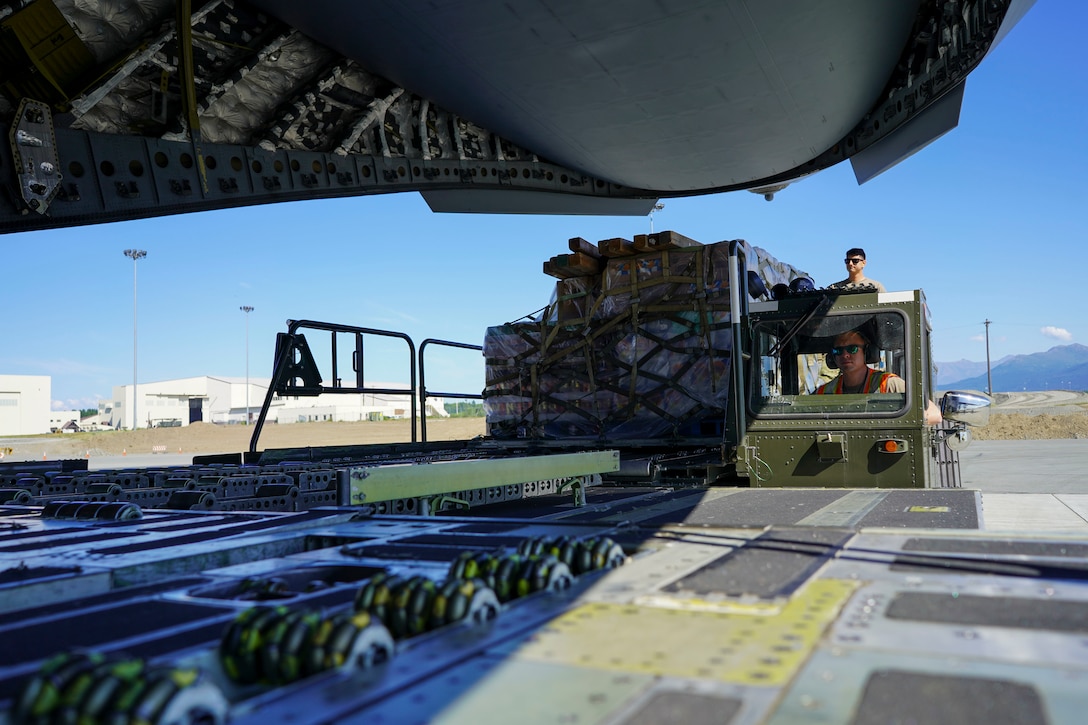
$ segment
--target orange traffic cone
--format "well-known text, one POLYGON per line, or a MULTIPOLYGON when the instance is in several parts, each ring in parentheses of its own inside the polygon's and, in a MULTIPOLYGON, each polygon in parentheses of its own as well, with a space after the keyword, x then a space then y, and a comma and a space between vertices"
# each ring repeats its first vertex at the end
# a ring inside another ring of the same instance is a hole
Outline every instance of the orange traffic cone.
POLYGON ((44 452, 43 451, 42 460, 44 461, 48 460, 47 459, 46 453, 44 452))
POLYGON ((125 456, 127 456, 127 449, 123 449, 122 455, 125 456))

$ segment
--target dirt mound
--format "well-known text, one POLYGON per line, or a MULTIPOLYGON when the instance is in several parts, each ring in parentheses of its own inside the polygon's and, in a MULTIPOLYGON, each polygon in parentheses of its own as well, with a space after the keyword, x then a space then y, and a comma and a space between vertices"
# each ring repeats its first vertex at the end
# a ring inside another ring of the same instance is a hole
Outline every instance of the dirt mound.
POLYGON ((1033 415, 1023 414, 991 413, 989 424, 983 427, 972 429, 973 437, 977 440, 1033 440, 1056 439, 1088 439, 1088 414, 1078 413, 1057 415, 1047 414, 1033 415))
MULTIPOLYGON (((235 453, 249 449, 255 426, 196 423, 184 427, 142 429, 134 431, 105 431, 35 436, 8 439, 3 445, 13 449, 5 460, 12 461, 93 457, 100 455, 148 454, 157 452, 190 454, 235 453)), ((411 441, 411 427, 407 419, 375 422, 316 422, 264 426, 258 440, 258 450, 314 446, 352 445, 411 441)), ((428 441, 465 440, 485 434, 484 418, 451 418, 426 421, 428 441)))

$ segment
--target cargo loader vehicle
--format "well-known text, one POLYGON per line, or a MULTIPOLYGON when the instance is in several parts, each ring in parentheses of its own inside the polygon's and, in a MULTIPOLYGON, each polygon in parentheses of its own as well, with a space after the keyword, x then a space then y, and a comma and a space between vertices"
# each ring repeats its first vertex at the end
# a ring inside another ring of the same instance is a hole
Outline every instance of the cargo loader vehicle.
MULTIPOLYGON (((694 479, 702 483, 766 487, 950 487, 958 484, 958 452, 970 442, 969 426, 986 424, 990 401, 983 393, 952 391, 939 400, 945 425, 925 425, 926 410, 935 397, 929 310, 922 290, 878 294, 875 289, 818 289, 802 272, 739 240, 698 247, 674 232, 662 232, 652 252, 601 259, 599 276, 566 277, 557 284, 556 302, 541 319, 489 329, 485 345, 488 368, 487 404, 491 434, 514 445, 615 447, 621 450, 625 471, 645 480, 694 479), (830 352, 835 336, 858 329, 871 341, 866 362, 875 370, 896 373, 904 382, 905 392, 813 396, 816 387, 834 376, 830 352)), ((570 249, 585 249, 584 240, 571 240, 570 249)), ((553 272, 576 265, 551 264, 553 272)))

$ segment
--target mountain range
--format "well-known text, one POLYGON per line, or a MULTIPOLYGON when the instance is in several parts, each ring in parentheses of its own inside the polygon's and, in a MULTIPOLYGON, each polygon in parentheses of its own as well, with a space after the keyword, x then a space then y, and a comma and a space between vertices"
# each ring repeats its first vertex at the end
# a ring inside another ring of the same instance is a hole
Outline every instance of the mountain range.
MULTIPOLYGON (((991 362, 990 377, 993 392, 1039 391, 1046 390, 1088 390, 1088 346, 1077 344, 1051 347, 1048 351, 1026 355, 1011 355, 991 362)), ((954 362, 938 362, 937 387, 942 390, 954 389, 987 391, 986 363, 961 360, 954 362)))

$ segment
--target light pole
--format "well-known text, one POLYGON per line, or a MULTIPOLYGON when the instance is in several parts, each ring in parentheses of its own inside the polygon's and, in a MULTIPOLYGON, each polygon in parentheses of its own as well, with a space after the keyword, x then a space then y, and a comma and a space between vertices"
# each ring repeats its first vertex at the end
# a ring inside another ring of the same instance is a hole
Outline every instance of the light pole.
POLYGON ((126 249, 123 254, 133 260, 133 399, 132 403, 133 417, 133 430, 138 429, 137 402, 137 275, 137 261, 147 256, 146 250, 130 249, 126 249))
POLYGON ((987 394, 992 397, 992 383, 990 358, 989 335, 989 326, 992 322, 987 319, 984 321, 985 329, 987 372, 987 394))
POLYGON ((664 207, 664 203, 656 203, 651 210, 649 214, 650 220, 650 233, 653 234, 654 232, 654 221, 653 223, 654 212, 662 210, 664 207))
POLYGON ((250 418, 249 379, 249 345, 248 341, 249 335, 248 333, 249 327, 248 323, 249 313, 253 311, 255 307, 244 305, 238 308, 245 313, 246 325, 246 402, 246 425, 248 425, 250 418))

